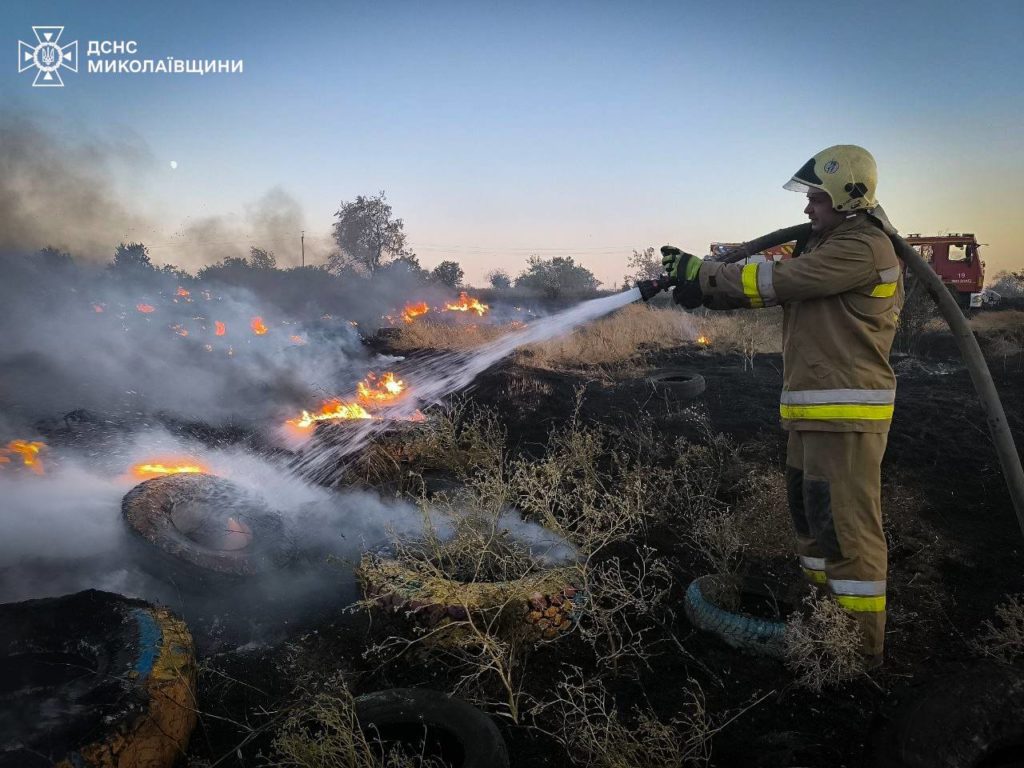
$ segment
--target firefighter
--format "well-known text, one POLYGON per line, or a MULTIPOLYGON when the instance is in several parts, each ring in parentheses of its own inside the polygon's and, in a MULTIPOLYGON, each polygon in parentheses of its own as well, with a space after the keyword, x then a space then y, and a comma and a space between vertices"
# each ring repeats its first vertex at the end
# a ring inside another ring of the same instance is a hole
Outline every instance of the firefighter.
POLYGON ((805 245, 789 261, 733 264, 705 262, 670 245, 662 248, 664 267, 678 282, 674 294, 675 301, 691 309, 702 304, 713 309, 783 307, 783 385, 779 407, 783 428, 788 431, 786 482, 800 566, 807 580, 830 591, 861 627, 863 660, 867 669, 881 665, 885 625, 887 549, 881 521, 880 470, 893 410, 896 383, 889 356, 903 294, 901 270, 887 231, 893 231, 876 199, 877 170, 873 155, 857 145, 837 145, 817 153, 783 187, 806 194, 811 233, 805 245))

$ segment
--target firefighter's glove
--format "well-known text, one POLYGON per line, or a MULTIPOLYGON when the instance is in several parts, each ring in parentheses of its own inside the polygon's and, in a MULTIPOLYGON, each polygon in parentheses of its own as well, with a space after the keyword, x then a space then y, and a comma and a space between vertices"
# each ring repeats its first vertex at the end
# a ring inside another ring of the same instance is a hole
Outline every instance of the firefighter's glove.
POLYGON ((678 283, 694 280, 697 276, 701 263, 701 259, 683 251, 674 246, 666 245, 661 247, 662 263, 666 273, 678 283))

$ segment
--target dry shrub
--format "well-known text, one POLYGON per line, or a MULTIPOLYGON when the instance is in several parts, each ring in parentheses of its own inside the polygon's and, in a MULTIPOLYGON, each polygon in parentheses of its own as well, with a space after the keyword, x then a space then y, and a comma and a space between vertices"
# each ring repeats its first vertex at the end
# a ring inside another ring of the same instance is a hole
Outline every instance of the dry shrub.
POLYGON ((711 349, 716 351, 739 352, 752 364, 756 354, 782 353, 782 309, 778 307, 752 311, 711 312, 696 317, 698 327, 701 334, 709 337, 711 349))
POLYGON ((650 638, 656 630, 667 631, 666 627, 672 623, 673 603, 670 594, 674 578, 667 561, 654 555, 654 550, 646 546, 638 549, 638 556, 632 564, 615 557, 592 563, 585 571, 585 588, 589 599, 586 614, 580 624, 580 633, 593 649, 598 664, 611 670, 612 674, 620 674, 627 668, 634 669, 639 666, 650 668, 649 659, 659 651, 650 638))
POLYGON ((340 679, 332 677, 326 690, 306 693, 291 711, 272 742, 273 758, 266 764, 275 768, 429 768, 441 765, 438 761, 419 756, 410 756, 396 748, 386 751, 360 729, 357 719, 354 698, 340 679))
POLYGON ((694 681, 686 689, 685 714, 666 723, 659 720, 653 711, 636 707, 628 718, 619 712, 612 697, 600 680, 587 680, 580 669, 572 667, 558 686, 554 698, 537 708, 535 714, 539 716, 550 714, 551 720, 557 723, 555 730, 546 732, 562 744, 574 765, 601 768, 678 768, 709 765, 711 756, 711 738, 718 729, 708 715, 702 690, 694 681))
POLYGON ((972 643, 972 647, 978 652, 1008 662, 1024 657, 1024 594, 1008 595, 1006 601, 996 606, 995 610, 996 620, 985 620, 978 635, 972 643))
POLYGON ((611 315, 577 329, 571 334, 527 347, 521 353, 534 367, 559 368, 617 364, 642 358, 646 351, 673 348, 692 342, 698 335, 691 315, 677 309, 657 308, 644 304, 632 304, 611 315))
POLYGON ((463 478, 482 468, 493 468, 501 465, 505 451, 506 434, 494 410, 476 405, 466 398, 454 400, 448 410, 433 413, 429 422, 407 433, 403 440, 402 451, 421 469, 443 469, 463 478))
POLYGON ((864 670, 861 652, 861 631, 855 620, 830 596, 811 593, 804 600, 805 616, 795 612, 787 621, 784 636, 785 663, 796 675, 796 683, 817 692, 827 687, 840 686, 864 670))

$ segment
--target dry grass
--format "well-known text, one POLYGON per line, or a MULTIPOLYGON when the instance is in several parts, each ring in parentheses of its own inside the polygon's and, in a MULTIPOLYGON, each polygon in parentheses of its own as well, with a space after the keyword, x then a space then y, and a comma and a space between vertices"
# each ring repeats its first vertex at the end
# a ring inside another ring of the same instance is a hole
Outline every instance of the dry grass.
POLYGON ((612 315, 575 330, 572 334, 528 347, 521 354, 534 366, 550 368, 618 364, 642 357, 645 351, 674 348, 694 341, 699 334, 692 316, 678 309, 653 308, 645 304, 632 304, 612 315))
POLYGON ((505 325, 439 323, 421 319, 400 327, 391 342, 392 346, 398 350, 426 349, 439 350, 464 350, 473 349, 515 330, 516 327, 505 325))
POLYGON ((1006 310, 1002 311, 981 312, 970 319, 970 325, 977 334, 985 335, 995 332, 1010 332, 1019 336, 1024 334, 1024 311, 1018 310, 1006 310))
POLYGON ((1024 311, 1014 310, 980 313, 970 320, 971 327, 984 344, 986 353, 991 356, 1002 357, 1004 368, 1009 359, 1024 353, 1024 311))
POLYGON ((782 353, 782 309, 777 307, 767 309, 744 311, 720 312, 710 312, 696 317, 699 333, 710 338, 710 348, 715 351, 741 353, 752 362, 755 354, 782 353))
POLYGON ((812 593, 803 601, 808 615, 794 614, 786 623, 784 643, 786 665, 796 674, 795 682, 816 692, 829 688, 841 686, 863 672, 863 661, 860 653, 861 643, 860 629, 856 622, 831 596, 812 593))

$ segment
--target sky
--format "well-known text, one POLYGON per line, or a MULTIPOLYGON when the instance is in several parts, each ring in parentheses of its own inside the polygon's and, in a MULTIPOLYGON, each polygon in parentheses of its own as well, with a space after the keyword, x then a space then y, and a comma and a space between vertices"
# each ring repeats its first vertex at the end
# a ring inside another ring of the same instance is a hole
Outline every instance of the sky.
MULTIPOLYGON (((491 269, 520 273, 530 255, 574 257, 610 287, 621 282, 631 250, 671 243, 703 255, 711 241, 738 241, 803 221, 803 197, 781 187, 812 154, 835 143, 854 143, 870 149, 879 165, 879 199, 901 232, 976 232, 989 272, 1024 267, 1024 220, 1017 211, 1024 188, 1023 2, 900 2, 877 7, 827 2, 429 2, 177 2, 41 1, 3 3, 0 17, 9 65, 0 72, 0 116, 48 139, 45 163, 64 172, 91 162, 88 184, 109 187, 110 208, 70 212, 58 179, 47 183, 54 205, 27 205, 18 215, 34 219, 22 246, 57 231, 63 246, 103 259, 122 237, 145 241, 155 261, 193 268, 250 245, 271 248, 282 265, 298 264, 303 230, 308 264, 324 260, 340 202, 384 190, 422 264, 429 268, 448 258, 460 262, 470 283, 482 285, 491 269), (87 73, 87 43, 91 41, 136 41, 137 54, 102 58, 244 60, 241 74, 87 73), (64 88, 33 88, 34 68, 18 74, 14 65, 19 40, 35 44, 33 25, 64 26, 60 44, 79 40, 79 71, 61 70, 64 88), (61 223, 84 218, 93 232, 87 243, 61 223)), ((17 167, 17 152, 43 153, 31 141, 4 156, 17 167)))

